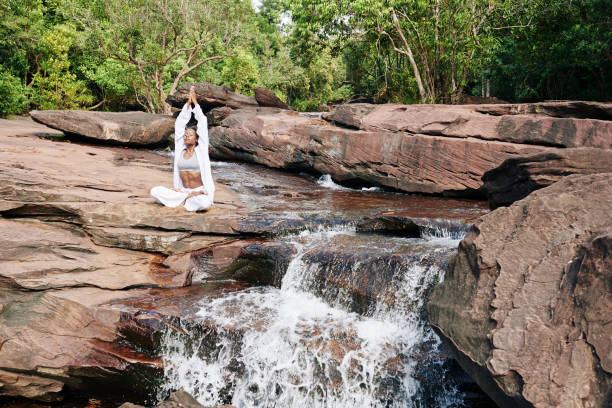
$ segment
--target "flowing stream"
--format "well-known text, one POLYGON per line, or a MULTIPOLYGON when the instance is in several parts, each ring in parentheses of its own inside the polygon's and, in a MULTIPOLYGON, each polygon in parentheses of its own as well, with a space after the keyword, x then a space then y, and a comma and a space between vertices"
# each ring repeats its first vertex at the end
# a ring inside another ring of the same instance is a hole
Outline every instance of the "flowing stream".
POLYGON ((321 227, 268 239, 269 249, 280 248, 291 258, 260 264, 274 270, 261 272, 275 275, 275 286, 254 286, 201 300, 194 315, 182 320, 180 329, 166 332, 163 339, 164 380, 157 397, 161 402, 172 390, 185 389, 206 406, 232 404, 237 407, 446 407, 471 406, 465 383, 474 384, 458 368, 425 319, 425 302, 434 285, 443 279, 446 267, 466 228, 445 229, 443 221, 450 220, 455 225, 465 225, 487 211, 485 203, 396 193, 373 188, 356 189, 339 186, 327 175, 316 178, 283 173, 253 165, 213 161, 214 180, 232 188, 246 204, 250 213, 270 219, 299 218, 346 221, 321 223, 321 227), (364 219, 387 215, 432 220, 431 225, 420 224, 420 238, 413 238, 357 232, 356 223, 364 219))
POLYGON ((185 325, 183 334, 168 333, 164 341, 165 385, 161 394, 172 389, 186 389, 206 406, 230 402, 238 407, 442 407, 461 404, 462 396, 445 367, 446 356, 440 353, 440 342, 423 318, 425 297, 433 285, 443 278, 446 261, 458 244, 458 240, 445 237, 394 238, 357 234, 350 227, 304 233, 284 238, 298 249, 289 264, 280 288, 256 287, 233 293, 200 305, 196 324, 185 325), (350 276, 351 282, 359 282, 372 274, 373 267, 390 278, 374 284, 368 306, 359 313, 355 312, 353 292, 346 290, 346 279, 341 286, 333 278, 350 276), (350 253, 367 255, 353 259, 350 253), (332 248, 335 256, 324 256, 332 248))

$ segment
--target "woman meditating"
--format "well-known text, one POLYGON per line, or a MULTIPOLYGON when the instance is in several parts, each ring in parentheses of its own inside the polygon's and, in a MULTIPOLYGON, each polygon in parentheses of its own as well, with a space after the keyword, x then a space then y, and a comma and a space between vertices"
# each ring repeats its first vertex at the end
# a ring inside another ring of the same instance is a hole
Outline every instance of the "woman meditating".
POLYGON ((209 143, 208 139, 207 120, 198 103, 193 85, 189 93, 189 98, 175 122, 175 144, 173 189, 158 186, 151 189, 150 194, 164 205, 170 207, 176 207, 184 203, 184 207, 189 211, 196 211, 209 209, 213 203, 215 187, 212 176, 208 148, 209 143), (197 121, 197 131, 187 127, 192 111, 197 121), (193 102, 194 108, 190 107, 193 102))

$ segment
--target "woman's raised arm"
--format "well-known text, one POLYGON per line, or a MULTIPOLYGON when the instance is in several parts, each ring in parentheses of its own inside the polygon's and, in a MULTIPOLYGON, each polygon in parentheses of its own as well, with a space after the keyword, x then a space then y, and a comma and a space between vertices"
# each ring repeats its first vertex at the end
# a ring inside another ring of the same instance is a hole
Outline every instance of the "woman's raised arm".
POLYGON ((191 117, 192 110, 190 101, 189 99, 185 105, 184 105, 175 122, 175 145, 182 143, 186 127, 191 117))

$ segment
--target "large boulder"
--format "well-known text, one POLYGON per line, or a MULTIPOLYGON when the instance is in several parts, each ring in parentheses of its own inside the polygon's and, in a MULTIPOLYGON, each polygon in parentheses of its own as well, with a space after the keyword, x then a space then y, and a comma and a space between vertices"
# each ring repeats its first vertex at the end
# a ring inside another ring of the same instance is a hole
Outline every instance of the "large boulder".
POLYGON ((500 208, 482 217, 463 240, 443 283, 437 286, 429 300, 428 311, 431 324, 454 350, 460 364, 501 407, 609 407, 612 385, 612 326, 609 319, 612 306, 612 220, 609 213, 612 208, 612 172, 591 175, 570 175, 550 186, 534 192, 524 199, 504 208, 500 208))
MULTIPOLYGON (((515 155, 535 152, 544 149, 536 146, 465 138, 455 138, 381 130, 364 131, 337 127, 323 120, 276 108, 238 109, 223 120, 222 124, 209 131, 211 154, 218 158, 253 162, 276 168, 299 170, 322 174, 330 174, 334 180, 350 184, 379 185, 410 192, 467 196, 481 196, 482 178, 484 172, 499 165, 506 159, 515 155)), ((363 105, 351 105, 361 109, 363 105)))
POLYGON ((244 95, 234 92, 232 88, 228 86, 221 86, 215 85, 205 82, 199 83, 184 83, 178 87, 176 92, 167 97, 166 102, 177 108, 182 108, 188 99, 190 87, 194 86, 196 95, 199 103, 204 111, 206 112, 216 107, 225 106, 233 108, 257 107, 258 104, 254 97, 244 95))
POLYGON ((277 107, 282 109, 295 110, 287 104, 281 100, 272 92, 264 88, 260 87, 255 87, 254 90, 256 100, 259 106, 268 107, 277 107))
POLYGON ((36 121, 63 132, 101 141, 119 144, 140 146, 161 144, 167 142, 167 138, 174 130, 174 120, 171 116, 154 114, 142 112, 104 112, 69 110, 57 110, 39 111, 35 110, 30 112, 30 116, 36 121))
MULTIPOLYGON (((366 104, 343 104, 322 116, 327 120, 361 130, 402 132, 458 138, 467 138, 560 147, 595 147, 608 149, 612 148, 612 120, 603 113, 612 111, 612 104, 599 103, 595 118, 586 115, 593 112, 589 110, 581 110, 582 115, 550 116, 544 113, 557 112, 548 105, 527 104, 505 105, 411 105, 389 104, 376 105, 366 104), (542 111, 541 106, 549 106, 549 110, 542 111)), ((568 105, 563 105, 571 112, 568 105)))
POLYGON ((588 174, 612 172, 612 150, 607 150, 592 148, 572 148, 568 149, 557 149, 534 154, 509 158, 499 166, 486 172, 483 176, 484 188, 487 193, 491 210, 501 206, 507 206, 525 197, 533 191, 550 185, 565 176, 573 174, 588 174))

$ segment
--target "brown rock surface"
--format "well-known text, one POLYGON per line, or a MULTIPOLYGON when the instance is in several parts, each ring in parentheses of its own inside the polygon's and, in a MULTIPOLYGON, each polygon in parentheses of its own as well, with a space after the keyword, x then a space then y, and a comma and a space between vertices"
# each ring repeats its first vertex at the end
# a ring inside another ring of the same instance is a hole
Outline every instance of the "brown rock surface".
POLYGON ((212 109, 208 112, 206 114, 209 126, 216 126, 220 125, 225 118, 231 114, 232 108, 225 106, 222 107, 217 107, 212 109))
MULTIPOLYGON (((115 147, 90 146, 46 140, 31 136, 16 137, 19 131, 0 135, 0 336, 0 396, 21 396, 46 401, 62 399, 61 392, 68 387, 94 394, 125 392, 136 400, 148 398, 155 379, 160 375, 161 363, 156 354, 143 352, 144 340, 165 327, 163 316, 172 316, 173 310, 156 310, 155 324, 143 325, 142 310, 115 306, 119 300, 147 298, 153 296, 180 307, 183 287, 191 283, 191 270, 166 266, 166 255, 201 249, 228 240, 223 234, 237 235, 233 228, 246 213, 237 195, 223 185, 217 185, 216 204, 209 212, 192 214, 181 208, 169 209, 155 203, 148 193, 153 185, 171 185, 170 159, 148 152, 115 147), (123 332, 131 333, 130 327, 140 327, 139 336, 126 343, 123 332)), ((188 304, 210 294, 195 290, 188 304)))
MULTIPOLYGON (((330 121, 366 131, 383 131, 402 132, 458 138, 473 138, 506 142, 563 147, 592 147, 612 149, 612 121, 591 118, 552 117, 542 113, 537 104, 495 105, 410 105, 388 104, 379 105, 361 104, 344 104, 337 107, 332 112, 324 114, 324 118, 330 121)), ((605 112, 612 111, 612 104, 599 103, 600 111, 605 112)))
POLYGON ((63 132, 111 143, 140 146, 145 145, 153 145, 166 142, 169 136, 174 130, 174 119, 170 116, 153 114, 142 112, 104 112, 69 110, 48 110, 46 111, 31 111, 30 115, 34 120, 52 128, 63 132))
MULTIPOLYGON (((303 170, 330 175, 339 182, 387 186, 399 190, 432 194, 472 195, 482 187, 481 175, 513 155, 539 151, 541 147, 468 138, 454 138, 386 131, 358 131, 334 126, 320 119, 303 116, 297 113, 273 108, 235 110, 223 121, 222 125, 211 129, 209 135, 212 155, 219 158, 253 162, 276 168, 303 170)), ((350 105, 362 109, 364 105, 350 105)))
POLYGON ((50 135, 59 137, 63 137, 63 132, 57 130, 38 123, 28 118, 21 118, 13 120, 0 119, 0 136, 46 136, 50 135))
POLYGON ((257 102, 254 97, 244 95, 236 93, 228 86, 219 86, 204 82, 200 83, 184 83, 178 87, 176 93, 168 96, 166 102, 175 107, 180 108, 185 104, 188 98, 189 90, 191 86, 195 86, 195 92, 199 103, 204 111, 206 112, 215 107, 226 106, 233 108, 255 107, 258 106, 257 102))
POLYGON ((506 208, 500 208, 481 218, 463 241, 444 282, 435 288, 428 304, 430 322, 455 350, 460 364, 501 407, 602 407, 608 405, 612 386, 612 361, 610 313, 612 309, 612 269, 611 265, 612 220, 609 215, 612 208, 612 172, 592 175, 571 175, 550 186, 537 191, 506 208))
POLYGON ((84 233, 72 227, 57 226, 29 220, 14 221, 0 218, 0 262, 3 266, 0 270, 0 278, 2 286, 27 290, 54 289, 68 287, 91 286, 107 289, 122 289, 136 287, 182 287, 191 283, 191 275, 187 272, 176 272, 161 265, 157 256, 136 252, 94 245, 84 233))
POLYGON ((254 87, 255 98, 259 106, 266 107, 275 107, 290 110, 295 110, 287 104, 281 100, 272 92, 264 88, 258 87, 254 87))
MULTIPOLYGON (((156 185, 171 186, 171 177, 169 159, 144 151, 132 151, 118 148, 87 146, 70 143, 60 143, 33 138, 0 137, 0 213, 12 217, 36 217, 52 220, 68 221, 90 228, 96 241, 114 246, 110 237, 127 242, 130 228, 133 234, 134 247, 126 244, 128 249, 140 249, 155 252, 172 252, 161 237, 166 233, 158 232, 160 247, 155 249, 154 241, 139 247, 136 243, 142 241, 143 229, 174 231, 175 246, 195 233, 214 234, 235 234, 233 227, 237 226, 239 219, 245 216, 244 208, 237 195, 223 185, 218 185, 214 205, 209 211, 201 213, 190 213, 179 207, 172 209, 156 204, 149 194, 150 188, 156 185)), ((207 237, 202 247, 210 244, 207 237)), ((191 242, 189 248, 195 248, 191 242)))
POLYGON ((501 104, 486 104, 478 106, 477 110, 483 113, 499 115, 534 114, 551 116, 552 117, 575 118, 589 118, 605 120, 612 120, 612 103, 606 102, 584 101, 560 101, 556 102, 545 102, 514 104, 507 103, 501 104))
POLYGON ((592 148, 572 148, 568 149, 557 149, 529 155, 514 157, 506 160, 500 166, 488 171, 483 175, 484 187, 488 196, 490 207, 494 209, 500 206, 507 206, 525 197, 533 191, 550 185, 565 176, 573 174, 588 174, 612 172, 612 150, 607 150, 592 148))

